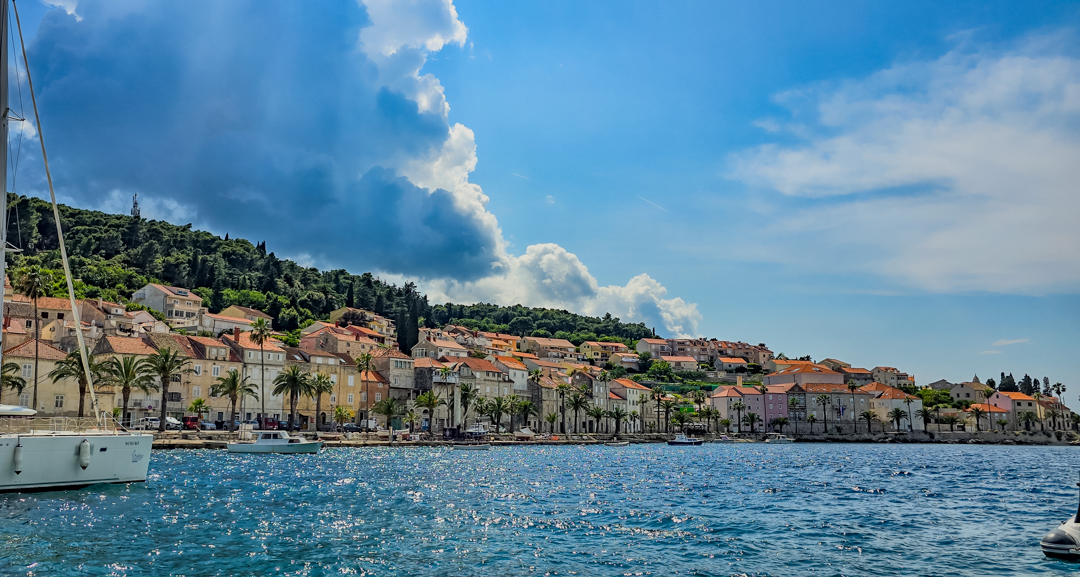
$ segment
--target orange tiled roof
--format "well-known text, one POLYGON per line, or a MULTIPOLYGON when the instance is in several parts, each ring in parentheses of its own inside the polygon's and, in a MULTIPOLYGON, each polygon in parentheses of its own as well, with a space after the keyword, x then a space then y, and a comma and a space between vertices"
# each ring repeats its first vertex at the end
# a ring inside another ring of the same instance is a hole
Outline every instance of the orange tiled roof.
POLYGON ((475 372, 476 371, 486 371, 504 374, 503 371, 487 360, 470 357, 462 357, 457 362, 465 365, 475 372))
POLYGON ((667 341, 663 339, 658 339, 644 338, 640 340, 648 344, 667 344, 667 341))
POLYGON ((837 372, 820 365, 806 363, 787 367, 776 372, 772 375, 789 374, 839 374, 837 372))
POLYGON ((413 358, 394 348, 388 348, 376 347, 376 349, 371 352, 371 356, 375 358, 381 358, 386 357, 386 358, 409 359, 413 358))
POLYGON ((625 399, 614 392, 609 390, 609 399, 614 400, 626 401, 625 400, 625 399))
POLYGON ((99 342, 96 348, 101 348, 107 352, 119 354, 154 355, 157 351, 142 339, 133 337, 105 336, 99 342))
POLYGON ((647 387, 636 382, 630 379, 620 378, 612 381, 613 383, 617 383, 628 389, 643 390, 647 391, 652 390, 647 387))
POLYGON ((390 382, 377 371, 361 371, 358 379, 362 382, 388 383, 390 382))
POLYGON ((680 362, 690 362, 697 363, 697 359, 693 357, 685 356, 661 356, 661 359, 665 361, 671 363, 680 362))
POLYGON ((998 393, 1009 398, 1013 400, 1017 400, 1034 401, 1035 399, 1028 395, 1018 392, 1006 392, 998 391, 998 393))
POLYGON ((445 365, 434 359, 426 357, 416 358, 414 365, 414 368, 431 368, 440 369, 444 367, 445 365))
POLYGON ((570 341, 563 339, 536 337, 526 337, 527 340, 534 341, 538 346, 543 347, 571 348, 575 347, 570 341))
MULTIPOLYGON (((252 341, 250 337, 250 332, 241 332, 238 339, 235 338, 233 333, 224 333, 223 339, 238 344, 242 349, 260 350, 260 346, 252 341)), ((262 350, 269 352, 285 352, 277 343, 276 339, 269 339, 262 344, 262 350)))
MULTIPOLYGON (((5 357, 29 358, 34 358, 35 354, 35 339, 30 339, 3 352, 5 357)), ((37 355, 39 359, 52 360, 63 360, 68 355, 64 351, 44 342, 39 342, 37 349, 37 355)))
POLYGON ((910 395, 899 389, 877 382, 858 388, 859 391, 872 392, 882 392, 877 398, 882 399, 906 399, 910 398, 918 401, 918 397, 910 395))
POLYGON ((738 363, 745 364, 748 362, 741 358, 734 358, 722 357, 717 360, 723 363, 738 363))
MULTIPOLYGON (((851 394, 851 392, 845 384, 833 383, 806 383, 802 385, 805 391, 809 393, 844 393, 851 394)), ((868 394, 870 393, 856 389, 854 394, 868 394)))
POLYGON ((501 363, 510 368, 521 370, 527 370, 527 366, 521 361, 513 357, 499 356, 495 356, 495 360, 501 363))
POLYGON ((1002 408, 986 404, 984 403, 979 404, 971 404, 967 412, 970 412, 970 408, 979 408, 986 412, 993 413, 1006 413, 1010 412, 1002 408))
POLYGON ((540 358, 536 355, 531 353, 515 351, 510 351, 510 354, 513 356, 525 359, 535 359, 533 360, 540 358))

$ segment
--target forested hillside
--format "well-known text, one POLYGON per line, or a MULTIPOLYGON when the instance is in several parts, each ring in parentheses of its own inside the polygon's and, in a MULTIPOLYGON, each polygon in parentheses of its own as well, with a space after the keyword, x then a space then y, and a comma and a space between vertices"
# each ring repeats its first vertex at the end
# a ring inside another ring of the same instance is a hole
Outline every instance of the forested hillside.
MULTIPOLYGON (((398 286, 381 281, 370 273, 352 274, 343 269, 326 271, 304 267, 267 251, 266 243, 218 236, 165 222, 59 206, 78 296, 126 303, 133 292, 150 281, 189 288, 201 296, 212 313, 234 304, 261 309, 275 318, 275 329, 290 331, 327 316, 333 310, 347 305, 372 311, 397 321, 403 347, 415 343, 418 326, 438 327, 449 322, 486 330, 519 334, 559 334, 576 342, 607 337, 630 342, 653 334, 643 323, 623 323, 607 314, 602 318, 583 316, 560 310, 516 306, 433 304, 410 283, 398 286)), ((61 271, 58 243, 51 206, 40 199, 9 195, 8 241, 23 252, 9 253, 8 264, 15 269, 34 265, 61 271)), ((62 275, 57 273, 53 296, 66 296, 62 275)))

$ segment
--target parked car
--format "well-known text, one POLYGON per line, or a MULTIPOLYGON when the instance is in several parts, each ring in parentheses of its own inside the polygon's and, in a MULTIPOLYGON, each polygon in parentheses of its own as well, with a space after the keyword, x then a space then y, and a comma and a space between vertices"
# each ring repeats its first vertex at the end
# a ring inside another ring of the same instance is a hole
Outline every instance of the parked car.
POLYGON ((138 420, 132 427, 132 429, 139 430, 157 430, 159 427, 160 421, 158 417, 145 417, 138 420))
POLYGON ((215 423, 207 421, 203 421, 199 423, 202 430, 217 430, 217 427, 215 423))
POLYGON ((343 424, 341 428, 342 432, 349 433, 357 433, 361 432, 361 428, 355 423, 348 422, 343 424))

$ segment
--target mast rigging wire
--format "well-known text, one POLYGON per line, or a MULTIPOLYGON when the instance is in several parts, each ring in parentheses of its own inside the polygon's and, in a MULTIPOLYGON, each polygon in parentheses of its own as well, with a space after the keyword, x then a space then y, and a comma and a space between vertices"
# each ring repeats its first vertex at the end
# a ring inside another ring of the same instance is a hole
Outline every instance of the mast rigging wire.
POLYGON ((58 237, 61 256, 69 298, 76 327, 76 335, 80 352, 81 361, 91 398, 91 404, 96 418, 101 419, 97 398, 94 389, 93 376, 90 371, 89 360, 89 352, 85 345, 82 326, 74 291, 70 269, 54 187, 44 140, 44 136, 28 64, 28 60, 16 2, 12 0, 14 12, 29 90, 33 107, 36 126, 44 164, 58 237))

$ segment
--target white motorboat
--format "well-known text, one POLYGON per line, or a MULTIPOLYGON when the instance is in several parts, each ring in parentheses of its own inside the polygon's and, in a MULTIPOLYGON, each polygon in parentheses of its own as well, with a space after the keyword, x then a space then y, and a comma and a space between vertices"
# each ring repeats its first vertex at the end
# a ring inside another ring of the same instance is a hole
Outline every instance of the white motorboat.
POLYGON ((622 447, 629 446, 630 443, 627 441, 613 441, 609 442, 605 442, 605 446, 614 447, 622 447))
POLYGON ((487 435, 489 431, 485 425, 480 423, 475 423, 464 432, 467 437, 482 437, 487 435))
POLYGON ((779 444, 789 444, 795 441, 793 439, 785 435, 777 433, 769 433, 765 441, 766 443, 779 444))
POLYGON ((487 443, 457 443, 451 446, 453 450, 489 450, 491 447, 491 445, 487 443))
POLYGON ((734 443, 736 439, 726 436, 727 435, 723 435, 718 438, 712 441, 712 442, 717 443, 734 443))
MULTIPOLYGON (((1048 557, 1067 561, 1080 562, 1080 521, 1080 508, 1078 512, 1042 538, 1040 544, 1042 552, 1048 557)), ((1080 487, 1079 482, 1076 487, 1080 487)))
POLYGON ((526 427, 520 429, 514 433, 515 440, 522 441, 531 441, 535 439, 536 435, 530 428, 526 427))
POLYGON ((240 441, 227 444, 228 453, 265 453, 288 454, 317 454, 323 445, 323 441, 319 440, 313 441, 300 437, 294 437, 283 431, 253 431, 254 440, 248 441, 240 441))
POLYGON ((700 439, 691 437, 689 437, 681 433, 676 435, 675 439, 667 441, 667 445, 675 445, 679 446, 688 445, 702 445, 704 440, 700 439))

